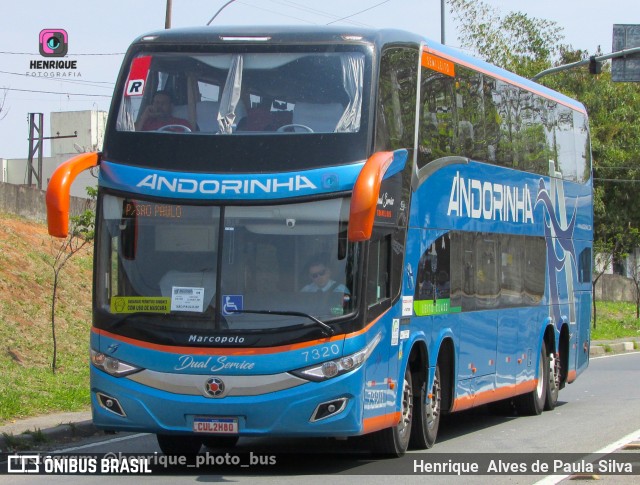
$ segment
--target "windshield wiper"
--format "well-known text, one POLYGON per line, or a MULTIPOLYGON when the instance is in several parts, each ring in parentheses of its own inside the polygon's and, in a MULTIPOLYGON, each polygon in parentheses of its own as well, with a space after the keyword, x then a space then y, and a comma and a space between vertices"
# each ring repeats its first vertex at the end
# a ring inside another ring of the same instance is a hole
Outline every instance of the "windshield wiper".
POLYGON ((110 322, 108 325, 109 330, 114 330, 120 327, 132 317, 146 316, 149 317, 157 316, 162 314, 155 312, 136 312, 132 313, 128 313, 124 314, 110 322))
POLYGON ((309 314, 303 312, 291 311, 263 310, 231 310, 227 313, 235 313, 242 314, 240 313, 254 314, 275 315, 304 317, 310 320, 320 327, 323 333, 327 336, 333 336, 335 333, 334 329, 328 325, 317 318, 309 314))

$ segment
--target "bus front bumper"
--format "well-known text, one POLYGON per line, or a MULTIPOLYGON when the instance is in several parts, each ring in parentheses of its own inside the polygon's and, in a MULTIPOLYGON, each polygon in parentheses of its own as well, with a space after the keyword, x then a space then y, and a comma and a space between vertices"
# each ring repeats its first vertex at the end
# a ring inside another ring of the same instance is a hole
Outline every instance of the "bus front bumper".
MULTIPOLYGON (((292 388, 254 395, 230 396, 219 398, 182 394, 154 388, 135 381, 127 377, 114 377, 91 366, 91 398, 94 424, 101 429, 119 431, 132 431, 171 434, 188 434, 194 432, 194 419, 221 418, 235 418, 239 436, 313 436, 336 437, 354 436, 363 433, 363 368, 359 369, 323 382, 307 382, 292 388)), ((208 376, 201 376, 204 382, 208 376)))

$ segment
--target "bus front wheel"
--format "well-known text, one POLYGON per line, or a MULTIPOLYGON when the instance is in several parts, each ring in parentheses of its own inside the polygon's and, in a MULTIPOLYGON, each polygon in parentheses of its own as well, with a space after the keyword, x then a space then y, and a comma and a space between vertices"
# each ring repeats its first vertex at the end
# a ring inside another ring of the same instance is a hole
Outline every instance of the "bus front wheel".
POLYGON ((420 449, 431 448, 435 443, 438 431, 441 412, 442 391, 440 373, 440 364, 436 365, 434 381, 429 394, 427 394, 427 384, 426 379, 421 385, 418 394, 414 400, 414 416, 410 444, 413 449, 420 449))
POLYGON ((414 408, 412 377, 408 367, 405 372, 402 390, 401 413, 400 419, 397 425, 372 433, 369 437, 370 446, 374 454, 387 457, 399 457, 405 454, 408 447, 411 433, 414 408))

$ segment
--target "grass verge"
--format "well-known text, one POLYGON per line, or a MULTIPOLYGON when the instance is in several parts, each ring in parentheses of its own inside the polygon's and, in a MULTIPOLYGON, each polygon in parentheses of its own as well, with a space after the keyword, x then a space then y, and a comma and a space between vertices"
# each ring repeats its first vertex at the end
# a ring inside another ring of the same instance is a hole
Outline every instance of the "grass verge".
POLYGON ((58 341, 58 369, 55 375, 50 368, 53 350, 50 318, 53 274, 51 267, 52 247, 60 243, 47 235, 46 226, 0 212, 0 344, 0 424, 27 417, 55 412, 87 409, 90 403, 89 392, 88 344, 91 321, 91 282, 92 252, 90 248, 74 256, 62 272, 56 309, 56 333, 58 341))
POLYGON ((612 340, 624 338, 640 338, 640 320, 636 318, 636 307, 634 303, 620 302, 602 302, 598 301, 596 304, 596 328, 594 329, 592 324, 591 335, 591 340, 612 340))

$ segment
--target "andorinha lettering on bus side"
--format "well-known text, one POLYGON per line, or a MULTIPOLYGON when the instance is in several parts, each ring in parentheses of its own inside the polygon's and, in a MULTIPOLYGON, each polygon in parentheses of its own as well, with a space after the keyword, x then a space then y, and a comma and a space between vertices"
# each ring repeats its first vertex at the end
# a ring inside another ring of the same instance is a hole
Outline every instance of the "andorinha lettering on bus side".
POLYGON ((466 179, 458 171, 453 179, 447 214, 449 216, 454 214, 459 217, 466 216, 471 218, 509 222, 534 223, 533 208, 530 189, 526 183, 523 187, 513 186, 470 178, 466 179))

